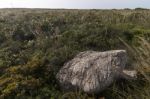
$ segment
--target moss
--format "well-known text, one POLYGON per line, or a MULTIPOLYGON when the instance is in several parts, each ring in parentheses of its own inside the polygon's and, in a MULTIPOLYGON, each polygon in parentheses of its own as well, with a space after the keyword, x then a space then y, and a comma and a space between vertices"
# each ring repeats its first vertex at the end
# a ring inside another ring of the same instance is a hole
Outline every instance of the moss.
POLYGON ((14 83, 8 84, 6 88, 2 91, 2 93, 4 96, 8 96, 12 94, 14 92, 15 92, 16 89, 17 91, 18 85, 15 81, 14 83))

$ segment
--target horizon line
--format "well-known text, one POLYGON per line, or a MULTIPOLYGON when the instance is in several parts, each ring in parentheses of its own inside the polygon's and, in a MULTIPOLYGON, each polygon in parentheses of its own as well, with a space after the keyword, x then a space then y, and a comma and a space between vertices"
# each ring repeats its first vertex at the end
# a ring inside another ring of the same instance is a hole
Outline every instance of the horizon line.
POLYGON ((3 7, 5 8, 0 8, 1 9, 58 9, 59 10, 64 9, 68 10, 66 9, 71 10, 120 10, 131 9, 129 10, 141 9, 150 10, 150 8, 139 7, 131 8, 46 8, 42 7, 44 8, 40 7, 39 8, 37 7, 32 7, 34 8, 30 7, 3 7))

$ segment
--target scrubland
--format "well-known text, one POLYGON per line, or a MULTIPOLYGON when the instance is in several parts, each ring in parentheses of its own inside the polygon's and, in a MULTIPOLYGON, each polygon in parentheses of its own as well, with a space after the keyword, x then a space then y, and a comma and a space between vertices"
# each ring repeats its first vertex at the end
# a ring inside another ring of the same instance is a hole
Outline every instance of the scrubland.
POLYGON ((132 10, 128 9, 120 10, 67 10, 29 9, 0 9, 0 99, 64 99, 92 99, 96 96, 92 95, 89 96, 85 93, 79 91, 75 92, 65 92, 61 91, 55 78, 56 74, 63 65, 63 64, 71 59, 78 53, 85 50, 104 51, 110 50, 123 49, 127 50, 128 56, 128 62, 126 68, 130 69, 134 69, 138 71, 138 78, 133 81, 126 81, 122 80, 114 82, 112 86, 111 86, 103 92, 99 94, 99 97, 104 97, 107 99, 150 99, 150 10, 146 9, 136 9, 132 10))

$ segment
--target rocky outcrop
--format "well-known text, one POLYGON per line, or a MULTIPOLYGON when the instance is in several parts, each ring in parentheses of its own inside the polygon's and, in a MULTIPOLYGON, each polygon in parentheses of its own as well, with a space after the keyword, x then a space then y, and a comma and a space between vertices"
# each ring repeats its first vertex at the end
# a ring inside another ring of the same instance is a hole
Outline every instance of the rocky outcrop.
MULTIPOLYGON (((125 50, 114 50, 110 51, 102 52, 91 51, 87 51, 79 53, 75 58, 68 62, 61 68, 56 77, 58 80, 62 89, 71 91, 72 90, 79 89, 87 93, 93 93, 95 94, 100 92, 106 88, 111 84, 113 83, 113 81, 118 79, 119 78, 123 77, 127 78, 130 77, 130 74, 126 75, 125 73, 130 73, 128 72, 123 72, 125 65, 127 61, 127 57, 126 52, 125 50)), ((132 74, 133 76, 133 73, 132 74)))

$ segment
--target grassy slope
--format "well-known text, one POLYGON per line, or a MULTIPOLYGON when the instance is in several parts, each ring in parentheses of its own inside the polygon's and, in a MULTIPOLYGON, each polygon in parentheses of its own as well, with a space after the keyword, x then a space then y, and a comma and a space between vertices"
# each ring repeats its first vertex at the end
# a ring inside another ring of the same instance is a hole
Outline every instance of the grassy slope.
POLYGON ((56 98, 65 96, 70 97, 77 97, 87 98, 86 94, 78 93, 65 93, 60 91, 55 79, 55 75, 60 68, 66 62, 70 59, 74 57, 78 52, 86 50, 93 50, 102 51, 114 49, 127 49, 129 54, 129 60, 128 67, 138 69, 140 75, 138 80, 134 82, 127 82, 130 84, 120 83, 122 84, 114 83, 112 87, 101 94, 102 95, 109 98, 126 98, 140 98, 138 99, 150 97, 149 91, 150 89, 149 76, 149 55, 150 47, 149 49, 150 35, 150 10, 51 10, 29 9, 1 9, 0 12, 0 97, 11 98, 32 98, 49 98, 51 97, 56 98))

